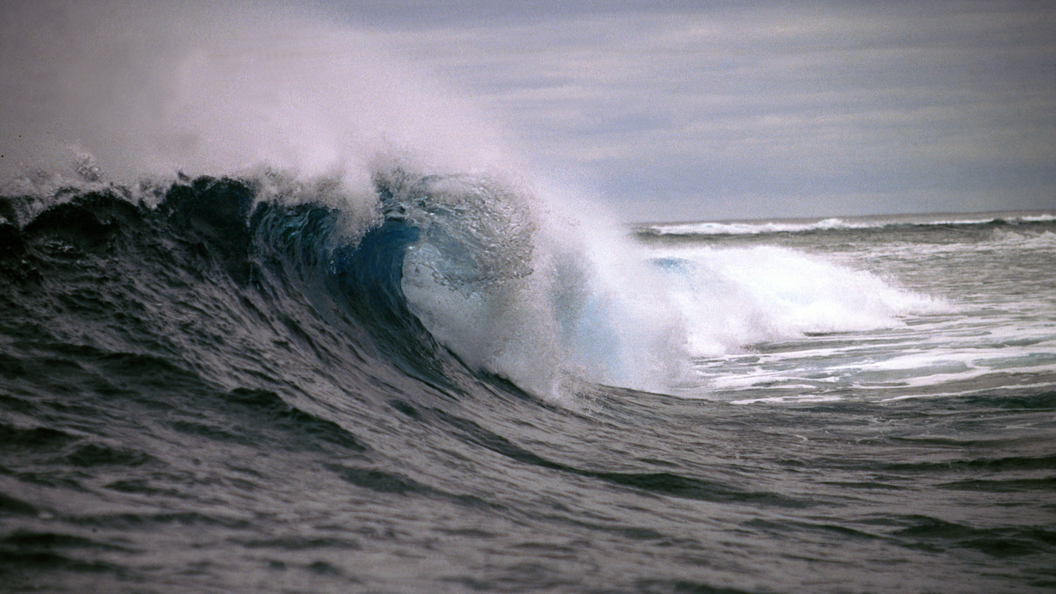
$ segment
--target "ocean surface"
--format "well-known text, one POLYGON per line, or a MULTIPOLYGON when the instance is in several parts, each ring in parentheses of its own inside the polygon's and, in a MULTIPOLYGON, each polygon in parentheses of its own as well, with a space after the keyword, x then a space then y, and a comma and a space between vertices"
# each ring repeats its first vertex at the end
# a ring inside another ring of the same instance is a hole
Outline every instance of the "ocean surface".
POLYGON ((344 200, 337 185, 274 174, 157 179, 122 185, 101 181, 88 166, 77 183, 35 185, 0 198, 0 591, 20 592, 1053 592, 1056 586, 1056 216, 1035 212, 615 226, 549 213, 518 183, 477 174, 435 176, 395 166, 375 169, 370 195, 344 200))

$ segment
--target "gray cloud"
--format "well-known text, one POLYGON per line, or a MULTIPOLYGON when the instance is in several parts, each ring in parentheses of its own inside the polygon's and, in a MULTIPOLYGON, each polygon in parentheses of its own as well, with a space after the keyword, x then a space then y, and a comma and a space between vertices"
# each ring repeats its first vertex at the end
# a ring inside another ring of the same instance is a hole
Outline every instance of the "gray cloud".
POLYGON ((582 176, 631 218, 698 218, 1052 207, 1056 200, 1056 56, 1056 8, 1030 3, 922 3, 771 5, 701 9, 691 3, 537 3, 516 13, 497 11, 491 3, 451 2, 432 5, 429 15, 392 4, 369 15, 378 39, 462 86, 519 133, 530 155, 543 167, 582 176))
POLYGON ((0 136, 4 138, 5 167, 37 140, 83 142, 104 164, 148 160, 188 167, 223 148, 232 163, 279 156, 296 164, 356 160, 374 148, 373 136, 430 147, 437 154, 509 154, 491 148, 511 140, 538 171, 605 199, 627 219, 644 220, 1056 208, 1056 7, 1041 2, 711 3, 666 1, 494 2, 479 0, 352 2, 317 0, 313 8, 249 7, 185 0, 160 8, 115 0, 108 3, 7 3, 0 25, 0 136), (452 84, 460 94, 430 83, 422 70, 452 84), (478 126, 478 107, 499 124, 478 126), (352 136, 365 146, 347 147, 352 136))

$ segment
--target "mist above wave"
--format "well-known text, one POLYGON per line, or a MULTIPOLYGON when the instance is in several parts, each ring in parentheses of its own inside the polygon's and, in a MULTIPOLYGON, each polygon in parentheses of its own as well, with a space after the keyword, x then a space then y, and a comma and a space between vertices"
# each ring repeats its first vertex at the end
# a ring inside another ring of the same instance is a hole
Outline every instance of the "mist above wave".
POLYGON ((340 178, 354 194, 370 189, 370 163, 381 153, 417 159, 435 169, 458 171, 510 161, 496 128, 467 100, 384 50, 381 38, 367 31, 333 23, 306 11, 266 3, 242 6, 187 2, 146 6, 123 2, 81 4, 41 2, 6 6, 2 37, 5 57, 0 75, 0 133, 4 146, 0 174, 5 180, 42 172, 127 182, 149 175, 236 173, 262 164, 308 177, 324 175, 340 178))

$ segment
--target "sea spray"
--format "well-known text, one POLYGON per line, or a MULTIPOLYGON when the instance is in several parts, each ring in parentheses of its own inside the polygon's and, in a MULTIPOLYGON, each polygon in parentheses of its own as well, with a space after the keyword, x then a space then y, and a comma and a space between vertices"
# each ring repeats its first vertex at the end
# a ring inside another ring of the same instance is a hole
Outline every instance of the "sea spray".
POLYGON ((130 185, 151 176, 239 174, 260 165, 308 178, 323 176, 341 179, 350 195, 372 196, 371 170, 379 155, 393 154, 416 159, 431 170, 454 171, 515 163, 496 127, 467 99, 384 49, 384 38, 363 29, 337 25, 309 11, 271 4, 252 8, 203 2, 144 7, 131 2, 81 3, 17 3, 5 9, 3 44, 5 57, 0 84, 0 137, 5 145, 0 174, 4 180, 60 171, 76 181, 90 159, 93 178, 130 185))
POLYGON ((380 191, 389 208, 422 232, 405 259, 403 285, 412 309, 434 336, 474 367, 497 373, 538 394, 563 398, 576 381, 586 380, 659 391, 669 383, 682 345, 682 320, 666 298, 660 278, 617 228, 603 220, 573 223, 556 215, 531 191, 488 176, 434 176, 408 181, 403 170, 398 183, 384 177, 380 191))

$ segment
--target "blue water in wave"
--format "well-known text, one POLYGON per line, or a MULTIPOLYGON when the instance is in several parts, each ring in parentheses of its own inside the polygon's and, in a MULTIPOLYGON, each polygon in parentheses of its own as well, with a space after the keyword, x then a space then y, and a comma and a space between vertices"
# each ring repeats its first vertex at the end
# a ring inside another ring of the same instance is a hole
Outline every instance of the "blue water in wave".
POLYGON ((580 232, 574 242, 534 218, 518 191, 473 176, 434 177, 398 171, 376 176, 373 214, 365 218, 305 186, 295 196, 269 190, 267 178, 202 178, 135 187, 84 184, 43 195, 0 199, 0 576, 5 591, 291 592, 494 592, 1051 591, 1056 584, 1056 286, 1049 270, 1056 259, 1056 226, 1051 215, 1015 214, 958 219, 732 226, 636 227, 617 246, 580 232))

